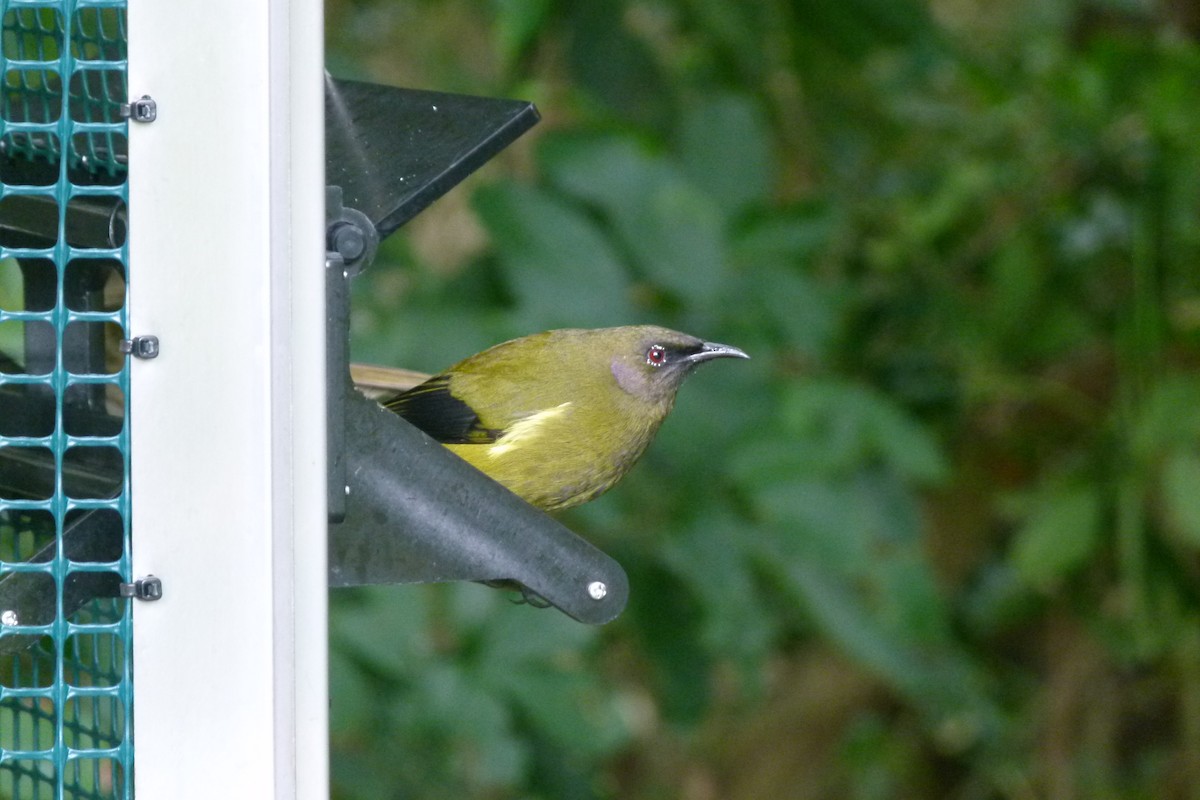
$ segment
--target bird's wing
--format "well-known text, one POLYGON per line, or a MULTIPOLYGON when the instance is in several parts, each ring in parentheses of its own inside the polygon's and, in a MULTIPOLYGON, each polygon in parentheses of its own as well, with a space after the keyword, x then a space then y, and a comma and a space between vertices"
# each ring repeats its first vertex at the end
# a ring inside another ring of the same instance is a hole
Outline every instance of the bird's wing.
POLYGON ((443 375, 432 378, 424 383, 383 402, 383 406, 397 414, 434 439, 444 444, 488 444, 496 441, 503 432, 487 428, 482 424, 478 415, 471 406, 451 394, 448 376, 443 375))
POLYGON ((357 390, 373 400, 390 397, 413 388, 429 379, 430 374, 404 369, 357 363, 351 363, 350 368, 351 378, 357 390))

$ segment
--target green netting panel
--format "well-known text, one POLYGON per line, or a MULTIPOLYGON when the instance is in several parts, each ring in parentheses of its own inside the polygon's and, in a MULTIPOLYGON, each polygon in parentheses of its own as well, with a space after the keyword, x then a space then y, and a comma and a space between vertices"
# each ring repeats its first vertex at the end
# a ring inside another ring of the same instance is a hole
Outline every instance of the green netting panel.
POLYGON ((118 598, 119 583, 130 580, 128 394, 128 370, 118 347, 126 328, 126 126, 119 105, 127 101, 124 0, 0 0, 2 94, 0 98, 0 798, 130 798, 133 750, 130 735, 132 685, 130 601, 118 598))

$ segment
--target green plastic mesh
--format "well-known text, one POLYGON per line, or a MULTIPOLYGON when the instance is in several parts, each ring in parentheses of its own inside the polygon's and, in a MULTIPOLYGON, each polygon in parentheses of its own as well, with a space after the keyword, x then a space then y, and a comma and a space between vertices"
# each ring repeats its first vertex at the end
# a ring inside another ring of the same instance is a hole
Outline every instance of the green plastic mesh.
POLYGON ((126 330, 126 125, 119 108, 127 100, 124 0, 0 0, 2 23, 0 121, 0 799, 130 798, 133 751, 130 735, 132 684, 130 601, 117 597, 118 583, 130 580, 128 461, 128 369, 116 346, 126 330))

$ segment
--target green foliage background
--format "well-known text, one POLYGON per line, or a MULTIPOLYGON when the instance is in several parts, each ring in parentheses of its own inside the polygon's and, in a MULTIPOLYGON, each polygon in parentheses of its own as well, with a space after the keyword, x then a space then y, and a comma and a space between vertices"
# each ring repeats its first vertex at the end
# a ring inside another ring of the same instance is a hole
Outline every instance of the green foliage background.
POLYGON ((594 630, 479 586, 402 587, 334 594, 331 627, 335 796, 342 798, 1200 798, 1200 55, 1196 6, 1155 0, 842 0, 610 0, 329 0, 329 61, 334 74, 424 88, 536 100, 545 119, 536 130, 390 240, 356 290, 355 358, 433 371, 494 342, 547 328, 654 322, 744 347, 753 361, 715 364, 693 377, 650 453, 619 488, 565 521, 622 561, 633 581, 630 608, 616 623, 594 630))

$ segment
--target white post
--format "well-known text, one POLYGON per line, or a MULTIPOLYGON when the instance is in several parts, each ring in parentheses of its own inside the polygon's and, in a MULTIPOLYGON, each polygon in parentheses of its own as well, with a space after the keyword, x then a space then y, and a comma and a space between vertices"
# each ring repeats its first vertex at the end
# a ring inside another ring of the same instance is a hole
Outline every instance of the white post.
POLYGON ((158 335, 162 354, 130 365, 132 526, 134 575, 155 574, 163 580, 162 600, 134 603, 134 794, 147 798, 327 798, 326 565, 323 237, 324 215, 322 6, 319 0, 174 0, 131 4, 128 10, 129 92, 156 100, 158 119, 129 125, 129 335, 158 335))

